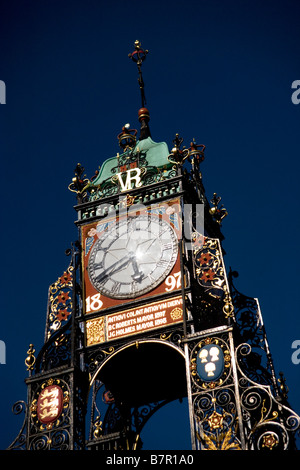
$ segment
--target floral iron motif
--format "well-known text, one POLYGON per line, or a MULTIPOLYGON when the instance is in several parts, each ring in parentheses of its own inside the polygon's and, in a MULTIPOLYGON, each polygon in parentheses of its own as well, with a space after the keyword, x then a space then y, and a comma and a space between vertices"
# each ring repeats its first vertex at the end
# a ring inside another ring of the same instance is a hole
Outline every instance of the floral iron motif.
POLYGON ((212 239, 203 236, 197 232, 194 232, 192 236, 193 246, 193 257, 197 280, 200 285, 213 296, 219 298, 223 296, 225 283, 225 272, 223 262, 221 255, 221 249, 219 239, 212 239))
POLYGON ((72 312, 73 305, 72 304, 73 278, 73 267, 71 264, 64 273, 49 287, 48 302, 48 314, 46 332, 46 341, 63 326, 68 320, 72 312))
POLYGON ((234 310, 231 299, 222 255, 222 251, 219 239, 208 238, 195 231, 192 235, 193 251, 193 262, 195 270, 196 279, 200 285, 208 295, 218 300, 223 300, 223 311, 225 318, 234 317, 234 310))
POLYGON ((210 417, 207 420, 211 429, 215 431, 215 434, 211 434, 205 433, 200 434, 196 431, 196 436, 206 450, 241 450, 240 444, 236 438, 236 436, 232 429, 225 430, 221 429, 223 428, 224 417, 218 413, 214 411, 210 417), (216 432, 217 429, 220 432, 216 432))

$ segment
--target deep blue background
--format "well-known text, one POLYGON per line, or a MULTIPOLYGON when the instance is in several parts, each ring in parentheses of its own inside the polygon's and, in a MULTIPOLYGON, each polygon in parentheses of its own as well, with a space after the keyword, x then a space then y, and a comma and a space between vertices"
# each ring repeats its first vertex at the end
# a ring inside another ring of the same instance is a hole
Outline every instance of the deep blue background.
MULTIPOLYGON (((37 352, 43 343, 48 286, 60 276, 69 263, 64 252, 77 237, 75 225, 74 194, 67 189, 78 161, 85 167, 87 176, 91 177, 102 162, 119 151, 117 136, 125 122, 138 127, 137 112, 140 106, 136 67, 128 58, 136 38, 150 51, 143 66, 147 104, 151 114, 151 132, 154 141, 166 141, 170 149, 176 132, 180 133, 188 147, 192 138, 206 145, 206 158, 201 168, 208 197, 217 191, 229 213, 223 224, 225 259, 226 264, 239 272, 237 287, 245 294, 259 298, 276 371, 284 371, 290 391, 290 404, 300 414, 300 400, 298 395, 300 366, 292 363, 292 341, 300 339, 299 280, 299 234, 300 106, 292 103, 292 82, 300 78, 299 35, 300 3, 296 0, 236 0, 134 1, 58 0, 2 0, 0 8, 0 79, 6 83, 7 103, 0 108, 1 194, 1 318, 0 339, 6 343, 6 365, 0 365, 0 449, 6 448, 19 431, 20 421, 10 413, 15 400, 26 399, 26 388, 23 381, 27 374, 24 362, 29 343, 34 343, 37 352)), ((148 422, 143 438, 147 448, 158 449, 189 448, 189 437, 182 418, 184 404, 161 411, 148 422)))

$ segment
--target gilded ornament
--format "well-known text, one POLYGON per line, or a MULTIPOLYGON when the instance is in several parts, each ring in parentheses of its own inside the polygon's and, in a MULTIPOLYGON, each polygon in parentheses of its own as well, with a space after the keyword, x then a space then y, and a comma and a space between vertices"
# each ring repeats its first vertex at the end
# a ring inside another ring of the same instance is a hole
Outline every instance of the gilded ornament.
POLYGON ((214 205, 210 208, 210 213, 215 221, 220 225, 224 217, 226 217, 228 214, 227 210, 224 208, 223 203, 219 208, 219 204, 222 198, 215 193, 214 192, 213 197, 210 202, 214 205))
POLYGON ((118 204, 120 208, 124 208, 129 207, 134 204, 136 197, 128 194, 123 198, 122 198, 118 204))
POLYGON ((28 356, 26 357, 25 362, 28 371, 32 371, 35 363, 36 362, 36 358, 34 356, 35 350, 32 343, 29 345, 29 349, 27 352, 28 356))
POLYGON ((225 318, 232 317, 233 317, 234 308, 232 303, 231 298, 227 290, 226 288, 225 293, 226 291, 224 300, 223 313, 225 314, 225 318))
MULTIPOLYGON (((192 238, 193 242, 193 255, 196 274, 198 283, 213 297, 222 299, 224 290, 226 294, 226 277, 222 254, 222 251, 219 240, 206 237, 203 237, 199 232, 193 232, 192 238)), ((228 307, 228 315, 230 309, 228 307)))
POLYGON ((86 334, 87 346, 91 346, 91 345, 100 343, 105 341, 105 331, 104 318, 97 318, 99 319, 91 320, 86 322, 86 334))
POLYGON ((174 321, 177 320, 181 319, 183 315, 183 310, 180 308, 176 308, 172 310, 170 314, 171 317, 174 321))
POLYGON ((193 358, 191 361, 190 366, 191 374, 195 376, 197 375, 197 371, 196 358, 193 358))
POLYGON ((37 405, 37 399, 34 399, 31 404, 30 408, 30 412, 32 417, 36 417, 37 405))
POLYGON ((97 439, 101 437, 103 431, 102 428, 102 424, 103 424, 101 420, 100 421, 100 416, 96 418, 94 425, 95 429, 93 433, 94 438, 97 439))
POLYGON ((66 271, 64 271, 63 275, 58 278, 57 281, 50 285, 49 290, 48 315, 48 329, 47 334, 48 340, 52 334, 57 332, 62 325, 67 322, 72 312, 72 305, 73 271, 73 267, 71 264, 66 271))
POLYGON ((74 171, 75 175, 68 187, 68 189, 72 192, 76 192, 74 193, 85 195, 84 190, 89 186, 90 182, 90 180, 86 178, 86 175, 83 176, 84 171, 84 167, 79 163, 78 163, 74 171))
POLYGON ((227 432, 223 432, 218 435, 210 435, 203 433, 200 435, 197 431, 196 434, 197 438, 205 445, 207 450, 241 450, 240 444, 236 440, 234 435, 230 428, 227 432))
POLYGON ((211 429, 217 429, 223 426, 223 416, 215 411, 214 411, 207 420, 211 429))
POLYGON ((189 150, 184 147, 181 150, 180 148, 183 141, 183 138, 179 137, 179 134, 177 134, 176 133, 174 141, 173 139, 174 146, 171 151, 171 154, 169 154, 168 159, 171 163, 173 163, 178 166, 181 166, 185 160, 189 157, 189 150))
POLYGON ((278 445, 279 441, 272 432, 263 436, 262 441, 262 447, 269 448, 267 449, 271 450, 278 445))

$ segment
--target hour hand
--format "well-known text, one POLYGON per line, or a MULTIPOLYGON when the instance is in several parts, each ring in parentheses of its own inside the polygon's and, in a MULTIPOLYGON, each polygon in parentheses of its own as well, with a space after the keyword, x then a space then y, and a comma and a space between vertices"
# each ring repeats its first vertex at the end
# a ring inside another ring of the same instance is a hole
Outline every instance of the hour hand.
POLYGON ((132 265, 134 272, 135 273, 131 276, 134 281, 138 281, 139 282, 143 279, 144 275, 143 272, 140 271, 135 257, 134 254, 131 258, 132 265))
POLYGON ((128 265, 130 261, 130 258, 127 254, 127 256, 119 260, 113 264, 111 265, 103 271, 97 276, 97 281, 100 283, 105 280, 108 276, 112 275, 114 272, 119 270, 122 269, 128 265))

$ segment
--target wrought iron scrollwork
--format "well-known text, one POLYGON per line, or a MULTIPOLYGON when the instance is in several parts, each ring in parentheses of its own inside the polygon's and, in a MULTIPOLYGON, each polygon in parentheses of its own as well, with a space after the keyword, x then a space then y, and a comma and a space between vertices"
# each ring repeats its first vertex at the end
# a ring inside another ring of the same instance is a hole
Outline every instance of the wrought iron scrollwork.
POLYGON ((257 383, 248 377, 242 367, 244 363, 239 357, 245 357, 251 355, 251 346, 248 344, 240 344, 236 350, 236 354, 237 364, 240 376, 239 383, 241 402, 247 449, 262 450, 283 450, 295 448, 295 432, 300 428, 300 420, 299 416, 283 403, 279 396, 273 397, 271 386, 257 383))
POLYGON ((48 302, 48 311, 45 338, 47 340, 63 326, 67 323, 68 319, 72 313, 73 304, 72 306, 73 280, 73 275, 74 267, 71 262, 69 266, 59 278, 49 287, 48 302))
POLYGON ((192 234, 192 262, 196 284, 194 292, 195 300, 193 309, 194 313, 194 320, 197 326, 197 329, 235 322, 234 312, 234 308, 231 297, 224 264, 221 245, 219 239, 210 238, 194 230, 192 234))
POLYGON ((71 337, 71 319, 59 332, 58 332, 49 339, 44 345, 41 349, 37 358, 35 366, 35 373, 50 371, 51 369, 65 365, 69 365, 71 360, 71 353, 70 349, 71 337))
POLYGON ((236 400, 233 388, 222 388, 207 394, 202 394, 197 396, 193 403, 196 419, 199 423, 199 430, 196 429, 196 435, 200 448, 210 450, 241 450, 241 442, 238 435, 238 428, 236 404, 236 400))
MULTIPOLYGON (((295 434, 300 430, 300 417, 292 411, 284 398, 273 385, 273 381, 262 367, 261 374, 253 372, 260 364, 257 360, 253 363, 253 352, 250 343, 238 343, 240 337, 235 328, 231 327, 228 332, 191 341, 188 346, 189 351, 191 374, 191 402, 194 418, 196 448, 214 450, 240 449, 249 450, 283 450, 295 448, 295 434), (209 361, 215 361, 221 358, 222 351, 224 362, 223 369, 211 365, 209 361), (218 352, 212 348, 223 345, 218 352)), ((265 352, 264 348, 260 348, 261 353, 265 352)))
POLYGON ((85 409, 84 397, 85 391, 80 381, 75 381, 74 374, 82 374, 73 368, 74 354, 71 350, 82 341, 82 333, 77 321, 80 290, 76 282, 76 272, 78 265, 79 251, 77 242, 67 254, 72 254, 71 263, 65 272, 49 288, 47 315, 45 335, 45 342, 39 353, 35 359, 33 345, 30 345, 25 363, 29 372, 29 377, 26 381, 28 386, 28 405, 17 402, 12 410, 18 415, 24 408, 25 414, 24 424, 18 436, 8 448, 45 449, 58 449, 63 450, 77 447, 83 448, 85 439, 82 434, 85 409), (76 411, 77 429, 73 428, 74 423, 70 411, 69 402, 72 390, 72 405, 76 411))
POLYGON ((249 378, 262 385, 270 385, 276 397, 279 392, 272 359, 269 348, 266 333, 261 314, 258 299, 247 296, 239 292, 234 285, 233 278, 239 275, 230 269, 228 277, 233 304, 234 305, 237 328, 236 336, 238 343, 243 343, 249 346, 243 346, 241 353, 246 347, 250 348, 247 355, 240 354, 239 361, 241 367, 249 378))
POLYGON ((26 450, 27 437, 26 428, 27 421, 28 415, 28 407, 26 403, 21 400, 16 402, 13 406, 12 411, 14 415, 19 415, 24 412, 24 420, 18 435, 17 436, 7 449, 8 450, 26 450))
POLYGON ((242 446, 239 426, 238 425, 238 401, 235 390, 232 365, 232 360, 230 350, 228 332, 218 336, 206 337, 197 341, 189 345, 190 353, 192 406, 194 417, 196 440, 196 449, 219 450, 240 449, 242 446), (223 361, 219 375, 214 376, 217 372, 217 368, 210 365, 218 361, 223 361))

